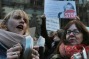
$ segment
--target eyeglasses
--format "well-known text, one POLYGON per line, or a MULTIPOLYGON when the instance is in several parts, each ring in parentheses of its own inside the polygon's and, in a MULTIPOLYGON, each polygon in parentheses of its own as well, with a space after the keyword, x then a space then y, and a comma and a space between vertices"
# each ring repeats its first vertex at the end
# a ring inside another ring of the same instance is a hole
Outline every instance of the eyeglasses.
POLYGON ((69 35, 72 31, 73 33, 75 35, 76 35, 80 33, 80 30, 79 32, 76 28, 75 30, 71 31, 72 30, 67 30, 67 34, 69 35))

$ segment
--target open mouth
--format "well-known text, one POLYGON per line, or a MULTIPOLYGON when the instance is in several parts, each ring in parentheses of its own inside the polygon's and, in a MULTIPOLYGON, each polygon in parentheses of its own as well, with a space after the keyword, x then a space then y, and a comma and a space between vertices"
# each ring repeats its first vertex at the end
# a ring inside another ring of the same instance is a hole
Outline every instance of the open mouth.
POLYGON ((16 28, 20 30, 23 30, 23 25, 18 25, 16 28))

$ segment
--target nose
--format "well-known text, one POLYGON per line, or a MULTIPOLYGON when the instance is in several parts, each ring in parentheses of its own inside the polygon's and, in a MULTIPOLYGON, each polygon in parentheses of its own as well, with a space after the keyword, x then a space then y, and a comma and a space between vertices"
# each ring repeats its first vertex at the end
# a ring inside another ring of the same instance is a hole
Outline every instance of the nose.
POLYGON ((20 20, 21 25, 22 24, 26 23, 25 22, 23 18, 20 20))
POLYGON ((70 36, 74 36, 74 33, 72 32, 71 31, 70 36))

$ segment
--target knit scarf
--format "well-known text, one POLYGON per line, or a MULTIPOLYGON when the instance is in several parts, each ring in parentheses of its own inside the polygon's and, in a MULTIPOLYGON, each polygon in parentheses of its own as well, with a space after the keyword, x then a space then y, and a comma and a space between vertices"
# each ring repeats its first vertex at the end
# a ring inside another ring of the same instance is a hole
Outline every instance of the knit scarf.
POLYGON ((88 52, 89 52, 89 46, 87 46, 83 44, 76 45, 72 46, 68 45, 65 45, 61 44, 63 45, 59 48, 63 47, 62 48, 61 50, 63 49, 66 50, 62 52, 64 52, 63 55, 61 51, 60 52, 61 52, 62 55, 70 57, 70 59, 71 59, 71 58, 74 54, 79 53, 83 51, 83 48, 85 48, 85 51, 88 52))

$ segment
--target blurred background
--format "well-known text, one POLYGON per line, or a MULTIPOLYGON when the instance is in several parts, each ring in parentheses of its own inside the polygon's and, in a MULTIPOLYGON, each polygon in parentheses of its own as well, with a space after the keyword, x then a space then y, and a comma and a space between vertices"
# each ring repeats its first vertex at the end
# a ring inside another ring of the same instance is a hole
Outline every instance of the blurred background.
MULTIPOLYGON (((32 27, 36 27, 36 34, 39 34, 40 30, 41 21, 42 21, 40 17, 40 16, 44 14, 44 0, 0 0, 0 22, 1 22, 5 15, 6 14, 12 10, 17 9, 21 9, 28 13, 29 17, 30 17, 29 21, 30 21, 29 27, 31 28, 32 27)), ((61 0, 64 1, 75 1, 76 3, 77 14, 80 18, 80 22, 81 21, 87 26, 89 26, 89 0, 61 0)), ((61 28, 63 28, 67 22, 71 21, 69 20, 61 19, 61 28)))

